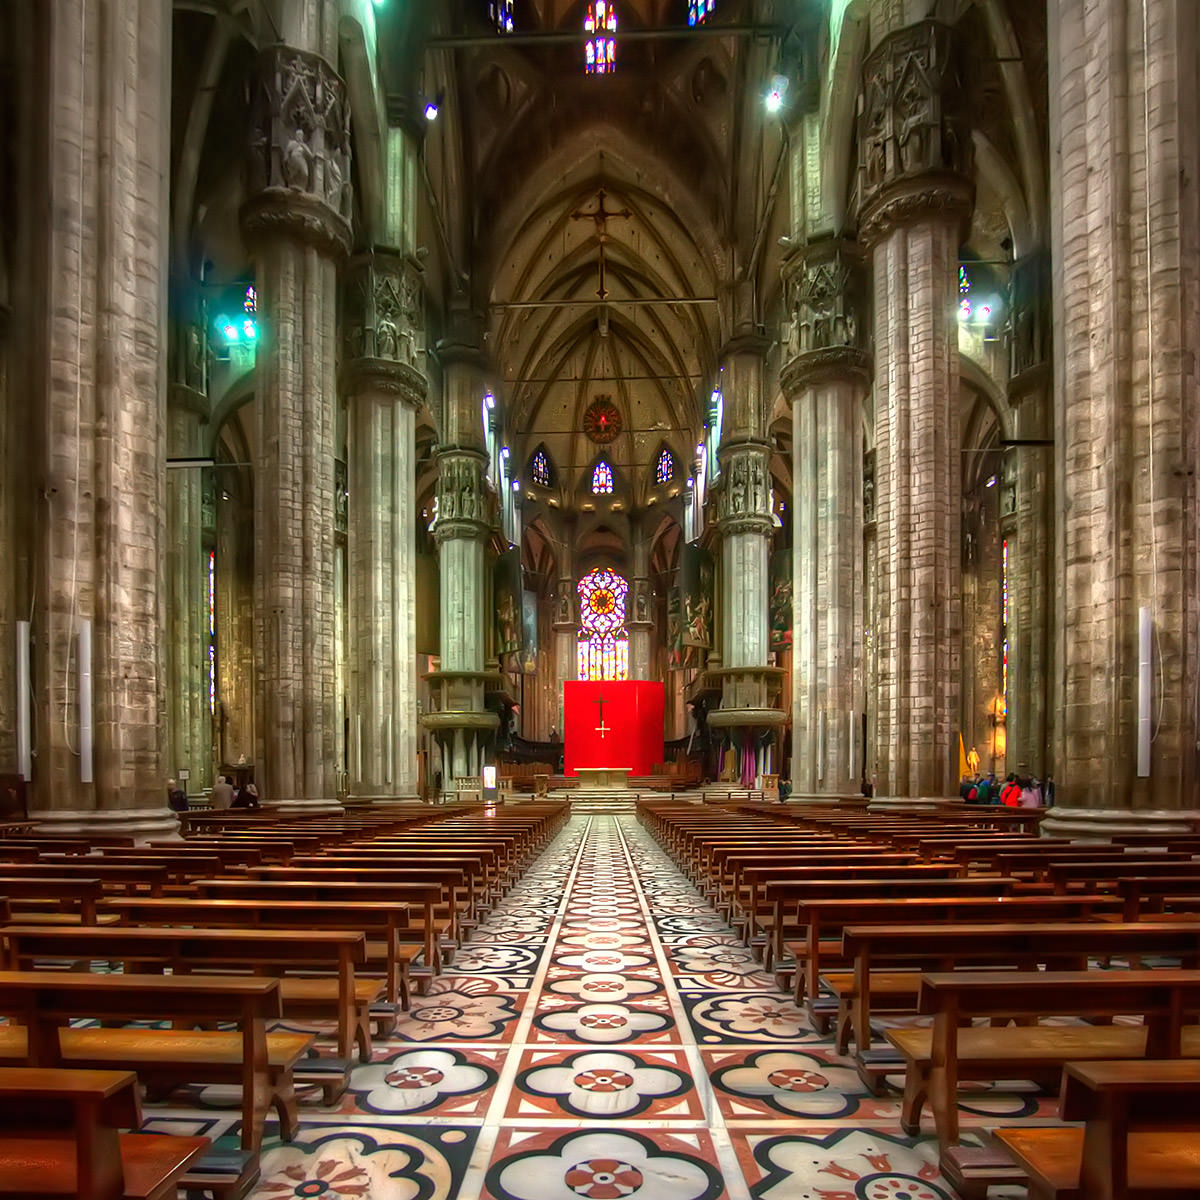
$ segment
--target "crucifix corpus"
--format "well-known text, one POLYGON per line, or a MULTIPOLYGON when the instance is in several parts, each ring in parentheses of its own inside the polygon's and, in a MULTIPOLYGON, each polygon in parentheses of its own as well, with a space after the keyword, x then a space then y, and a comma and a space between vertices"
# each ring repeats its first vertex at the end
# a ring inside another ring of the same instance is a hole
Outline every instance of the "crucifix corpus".
POLYGON ((595 727, 595 731, 599 733, 603 741, 607 733, 613 730, 605 724, 603 709, 606 702, 604 698, 600 696, 593 702, 600 707, 600 723, 595 727))
POLYGON ((609 219, 616 218, 631 218, 632 214, 629 209, 615 210, 608 210, 606 206, 607 190, 601 186, 596 197, 596 208, 589 210, 575 210, 570 215, 572 220, 592 220, 596 228, 599 249, 598 253, 599 279, 596 295, 602 301, 606 300, 609 294, 606 285, 606 267, 605 248, 608 238, 606 226, 609 219))

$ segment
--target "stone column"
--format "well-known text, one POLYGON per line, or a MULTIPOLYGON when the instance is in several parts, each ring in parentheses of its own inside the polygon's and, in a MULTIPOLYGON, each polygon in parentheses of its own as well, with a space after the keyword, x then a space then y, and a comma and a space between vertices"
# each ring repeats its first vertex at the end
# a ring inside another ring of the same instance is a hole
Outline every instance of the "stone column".
POLYGON ((243 228, 255 260, 261 330, 257 356, 255 507, 255 618, 257 723, 261 745, 259 784, 264 800, 291 810, 336 811, 337 713, 335 674, 335 527, 336 266, 349 248, 351 203, 349 118, 344 84, 330 64, 336 54, 336 2, 308 0, 291 6, 296 35, 307 48, 277 46, 261 51, 253 110, 249 170, 250 197, 242 212, 243 228))
POLYGON ((718 452, 722 475, 717 488, 717 507, 721 589, 721 667, 712 672, 723 680, 721 708, 708 714, 709 727, 730 732, 741 755, 747 733, 757 737, 780 728, 786 716, 776 705, 784 671, 769 664, 769 555, 774 526, 771 510, 770 444, 765 440, 764 383, 766 343, 764 338, 745 333, 728 344, 724 356, 724 397, 727 433, 718 452))
POLYGON ((1200 816, 1198 685, 1200 674, 1197 464, 1200 460, 1197 354, 1200 349, 1200 226, 1196 190, 1200 159, 1196 61, 1200 45, 1200 14, 1189 0, 1149 0, 1143 7, 1110 0, 1053 0, 1049 5, 1053 268, 1054 278, 1055 467, 1060 519, 1054 552, 1057 564, 1055 773, 1057 807, 1047 821, 1053 832, 1090 834, 1123 829, 1180 829, 1200 816), (1139 627, 1144 609, 1152 628, 1145 684, 1139 685, 1139 627), (1145 761, 1139 762, 1139 715, 1153 738, 1145 761))
POLYGON ((416 621, 415 415, 426 393, 420 265, 414 260, 383 249, 352 260, 345 274, 343 315, 344 341, 343 391, 349 410, 349 492, 348 569, 350 585, 351 739, 351 790, 359 795, 383 797, 417 794, 416 621))
POLYGON ((554 621, 555 678, 557 690, 554 704, 555 726, 560 738, 564 735, 564 700, 563 683, 577 679, 578 661, 578 604, 577 581, 574 574, 574 547, 575 521, 573 517, 564 517, 562 524, 562 543, 559 549, 554 621))
POLYGON ((484 707, 487 688, 499 685, 499 674, 487 669, 488 588, 486 546, 492 527, 492 502, 487 485, 487 457, 483 446, 482 399, 487 383, 478 321, 459 318, 452 334, 438 346, 445 392, 443 448, 438 455, 437 516, 433 531, 439 550, 441 608, 440 631, 440 669, 430 681, 438 696, 435 710, 423 719, 443 745, 444 781, 448 788, 455 779, 476 775, 498 728, 499 716, 484 707))
POLYGON ((957 792, 961 623, 961 493, 959 368, 955 296, 961 228, 973 202, 969 134, 961 109, 966 93, 958 65, 955 31, 936 22, 923 22, 883 36, 864 63, 864 94, 859 117, 859 237, 872 252, 874 277, 876 469, 875 484, 878 589, 878 648, 877 795, 891 798, 940 797, 957 792))
MULTIPOLYGON (((165 552, 167 624, 166 701, 167 733, 163 767, 165 774, 176 778, 181 767, 189 772, 189 780, 179 782, 184 791, 194 793, 213 783, 213 720, 209 705, 208 622, 208 574, 204 540, 206 488, 212 503, 212 474, 196 465, 169 470, 166 479, 166 535, 165 552)), ((172 458, 199 458, 205 456, 207 397, 184 382, 171 387, 168 417, 168 449, 172 458)))
POLYGON ((796 793, 860 794, 862 773, 863 647, 864 611, 862 556, 863 404, 870 377, 870 358, 863 348, 865 284, 863 265, 850 245, 833 238, 811 243, 786 261, 784 272, 789 329, 780 383, 793 411, 793 482, 794 578, 792 780, 796 793))
POLYGON ((31 561, 37 758, 29 809, 54 831, 164 836, 178 827, 167 806, 162 756, 164 494, 167 276, 171 12, 160 0, 61 0, 31 7, 29 56, 40 64, 29 80, 45 89, 26 110, 31 140, 39 147, 27 175, 30 208, 20 251, 30 269, 19 338, 27 388, 31 561))
POLYGON ((1050 768, 1051 693, 1054 675, 1051 634, 1054 601, 1054 565, 1053 378, 1051 360, 1051 285, 1049 255, 1039 252, 1016 264, 1011 281, 1009 309, 1010 359, 1009 401, 1016 417, 1015 435, 1018 445, 1011 450, 1015 492, 1015 536, 1009 544, 1009 630, 1010 660, 1007 717, 1007 759, 1010 770, 1044 779, 1050 768))
POLYGON ((627 609, 627 626, 630 638, 629 659, 630 678, 634 680, 648 680, 654 678, 651 663, 651 646, 654 627, 652 590, 649 567, 650 557, 650 536, 648 515, 642 514, 630 522, 633 535, 632 576, 630 583, 630 597, 627 609))

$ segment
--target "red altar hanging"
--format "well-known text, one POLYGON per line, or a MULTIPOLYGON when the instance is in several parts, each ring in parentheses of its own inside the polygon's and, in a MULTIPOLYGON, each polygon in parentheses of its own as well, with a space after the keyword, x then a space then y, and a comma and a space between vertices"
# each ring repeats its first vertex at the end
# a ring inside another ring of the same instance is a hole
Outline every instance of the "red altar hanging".
POLYGON ((580 767, 603 767, 628 768, 634 776, 650 775, 654 765, 663 762, 665 693, 663 683, 655 681, 572 681, 564 683, 564 770, 567 775, 574 775, 580 767))

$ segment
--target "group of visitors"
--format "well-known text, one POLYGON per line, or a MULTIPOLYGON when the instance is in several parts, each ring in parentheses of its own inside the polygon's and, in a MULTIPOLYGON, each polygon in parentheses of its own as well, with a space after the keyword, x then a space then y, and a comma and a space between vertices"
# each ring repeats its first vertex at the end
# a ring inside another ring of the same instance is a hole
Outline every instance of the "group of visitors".
POLYGON ((960 788, 960 796, 968 803, 986 805, 1001 805, 1009 807, 1031 808, 1050 807, 1053 802, 1053 783, 1048 778, 1045 784, 1030 776, 1020 776, 1012 772, 1003 780, 998 780, 994 773, 989 772, 985 775, 963 777, 960 788))
MULTIPOLYGON (((258 790, 253 781, 246 782, 243 786, 237 787, 228 776, 218 775, 210 793, 210 803, 213 810, 222 810, 232 808, 256 808, 260 805, 258 790)), ((167 781, 168 804, 172 811, 180 813, 189 811, 189 802, 186 792, 180 787, 174 778, 167 781)))

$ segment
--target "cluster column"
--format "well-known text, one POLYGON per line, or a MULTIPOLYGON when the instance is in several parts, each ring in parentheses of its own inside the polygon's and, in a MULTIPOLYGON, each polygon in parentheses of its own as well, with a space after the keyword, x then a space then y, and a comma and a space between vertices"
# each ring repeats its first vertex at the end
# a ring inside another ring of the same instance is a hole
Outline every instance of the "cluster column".
POLYGON ((261 742, 260 790, 267 801, 291 810, 337 811, 336 786, 341 740, 337 717, 335 654, 335 466, 337 265, 349 249, 351 202, 349 116, 344 84, 330 64, 337 52, 335 0, 307 0, 292 7, 292 34, 307 47, 275 46, 260 53, 248 175, 252 195, 242 211, 242 225, 255 259, 261 331, 257 355, 255 510, 255 620, 257 725, 261 742))
POLYGON ((859 124, 860 240, 873 255, 874 289, 876 462, 875 471, 878 607, 877 795, 896 799, 946 796, 957 791, 961 629, 961 496, 959 368, 955 298, 961 229, 973 203, 969 133, 962 108, 966 91, 959 68, 955 30, 935 22, 923 22, 883 36, 865 61, 859 124))
POLYGON ((575 519, 567 516, 562 523, 562 543, 559 549, 554 621, 555 677, 557 693, 554 703, 556 715, 555 727, 561 739, 564 731, 563 683, 577 678, 578 606, 577 580, 574 576, 574 545, 575 519))
POLYGON ((863 644, 864 610, 862 558, 863 404, 870 377, 870 358, 863 348, 864 268, 853 247, 836 238, 810 242, 786 262, 784 272, 790 331, 780 383, 793 411, 793 479, 794 576, 792 780, 797 794, 860 794, 863 768, 863 644))
POLYGON ((709 726, 727 733, 738 750, 742 782, 748 785, 766 767, 764 747, 771 735, 783 725, 786 716, 777 705, 783 669, 769 665, 769 557, 774 524, 771 508, 770 444, 765 439, 764 385, 766 340, 747 333, 731 341, 724 354, 724 391, 727 432, 718 453, 722 473, 717 491, 717 526, 720 550, 720 617, 722 666, 714 672, 722 681, 721 707, 708 715, 709 726))
POLYGON ((485 708, 486 690, 499 684, 498 673, 486 670, 486 632, 491 621, 487 606, 486 544, 492 527, 493 503, 487 481, 487 458, 482 435, 482 399, 487 381, 478 320, 459 318, 453 334, 438 346, 445 392, 445 444, 438 455, 437 518, 433 530, 439 551, 441 609, 440 632, 440 670, 431 676, 435 709, 422 718, 441 746, 444 786, 450 787, 455 780, 479 776, 499 725, 499 716, 485 708))
POLYGON ((30 66, 26 77, 24 195, 16 274, 30 289, 13 321, 14 362, 26 401, 20 441, 26 510, 20 523, 29 577, 19 583, 18 613, 31 614, 35 775, 27 804, 44 826, 66 832, 164 836, 177 827, 167 807, 163 769, 163 662, 161 628, 164 535, 167 266, 171 9, 156 0, 79 1, 25 7, 30 66))
POLYGON ((1106 0, 1054 0, 1049 4, 1053 275, 1054 279, 1055 473, 1061 516, 1055 552, 1057 566, 1055 779, 1056 805, 1046 825, 1056 833, 1185 829, 1200 816, 1200 635, 1200 513, 1196 474, 1200 451, 1197 356, 1200 351, 1200 124, 1197 120, 1198 12, 1187 0, 1148 0, 1145 5, 1106 0))
POLYGON ((415 417, 425 395, 420 264, 385 249, 352 260, 345 273, 343 295, 344 360, 343 389, 348 408, 348 553, 351 692, 351 790, 357 795, 383 798, 417 793, 415 417))

